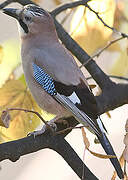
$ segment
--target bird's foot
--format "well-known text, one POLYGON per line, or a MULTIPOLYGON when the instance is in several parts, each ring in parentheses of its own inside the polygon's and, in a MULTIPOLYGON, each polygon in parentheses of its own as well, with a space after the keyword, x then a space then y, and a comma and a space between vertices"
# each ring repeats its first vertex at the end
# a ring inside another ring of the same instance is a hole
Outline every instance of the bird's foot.
POLYGON ((34 131, 28 134, 27 136, 33 136, 34 138, 39 135, 41 135, 47 130, 43 128, 40 130, 34 131))
POLYGON ((37 136, 44 134, 46 131, 46 130, 50 129, 48 130, 51 130, 52 133, 55 133, 57 129, 57 126, 53 120, 53 118, 51 121, 47 122, 48 123, 44 125, 41 130, 39 130, 29 133, 28 136, 34 136, 34 138, 37 136))

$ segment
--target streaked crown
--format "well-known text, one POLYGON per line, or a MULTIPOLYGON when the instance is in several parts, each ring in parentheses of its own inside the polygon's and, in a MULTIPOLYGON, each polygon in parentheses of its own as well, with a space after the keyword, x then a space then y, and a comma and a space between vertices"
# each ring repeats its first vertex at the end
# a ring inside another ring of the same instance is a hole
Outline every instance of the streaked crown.
POLYGON ((25 32, 26 33, 30 32, 29 31, 29 26, 32 22, 36 22, 35 23, 41 19, 41 20, 44 19, 44 21, 46 17, 46 20, 49 16, 49 13, 43 9, 38 6, 31 4, 26 6, 25 6, 19 15, 19 22, 21 26, 25 32))
POLYGON ((44 16, 42 15, 48 16, 48 13, 43 9, 38 6, 31 4, 29 5, 27 5, 25 6, 23 11, 25 15, 26 13, 26 15, 29 14, 30 15, 31 14, 33 16, 44 16))

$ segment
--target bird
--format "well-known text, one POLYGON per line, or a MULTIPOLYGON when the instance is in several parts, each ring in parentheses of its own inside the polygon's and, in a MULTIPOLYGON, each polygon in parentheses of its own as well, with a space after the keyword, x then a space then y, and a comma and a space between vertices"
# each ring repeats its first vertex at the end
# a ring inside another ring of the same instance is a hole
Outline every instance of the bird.
MULTIPOLYGON (((92 132, 96 135, 100 142, 103 148, 107 154, 115 156, 115 158, 109 158, 114 167, 120 179, 124 177, 122 169, 111 144, 108 139, 106 135, 105 129, 98 113, 98 109, 96 100, 90 88, 84 75, 78 66, 73 56, 64 46, 60 41, 58 37, 53 19, 49 12, 37 5, 29 4, 20 9, 10 8, 4 8, 3 11, 6 14, 14 18, 19 22, 21 29, 21 51, 22 63, 23 69, 27 84, 35 100, 40 107, 47 112, 55 115, 55 118, 53 118, 53 122, 55 122, 59 119, 66 119, 75 118, 77 121, 85 126, 89 127, 92 132)), ((41 130, 34 132, 36 136, 44 132, 43 128, 41 130)))

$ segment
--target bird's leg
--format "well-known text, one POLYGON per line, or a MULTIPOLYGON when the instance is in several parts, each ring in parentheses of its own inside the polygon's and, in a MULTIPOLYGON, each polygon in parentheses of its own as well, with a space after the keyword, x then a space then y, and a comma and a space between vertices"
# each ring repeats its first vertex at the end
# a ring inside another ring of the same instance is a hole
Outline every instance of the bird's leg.
POLYGON ((33 136, 35 137, 39 135, 41 135, 46 132, 46 130, 50 129, 52 132, 53 133, 55 133, 57 129, 57 126, 55 122, 59 119, 59 116, 57 116, 51 120, 46 123, 48 124, 44 124, 42 128, 39 130, 29 133, 28 136, 34 135, 33 136), (51 128, 49 128, 50 125, 51 128))

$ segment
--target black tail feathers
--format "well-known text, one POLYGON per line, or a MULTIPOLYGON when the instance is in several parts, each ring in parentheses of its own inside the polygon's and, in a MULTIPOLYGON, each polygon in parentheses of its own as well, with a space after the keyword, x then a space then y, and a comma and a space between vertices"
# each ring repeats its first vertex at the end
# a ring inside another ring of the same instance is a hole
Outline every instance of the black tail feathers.
MULTIPOLYGON (((103 148, 108 155, 112 155, 116 156, 116 155, 107 137, 105 133, 103 133, 102 136, 97 136, 103 148)), ((124 177, 124 175, 119 162, 117 158, 110 158, 110 160, 114 167, 116 171, 118 176, 119 176, 120 179, 123 179, 124 177)))

